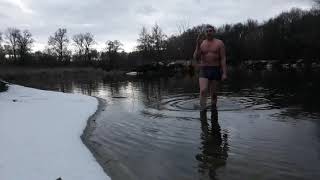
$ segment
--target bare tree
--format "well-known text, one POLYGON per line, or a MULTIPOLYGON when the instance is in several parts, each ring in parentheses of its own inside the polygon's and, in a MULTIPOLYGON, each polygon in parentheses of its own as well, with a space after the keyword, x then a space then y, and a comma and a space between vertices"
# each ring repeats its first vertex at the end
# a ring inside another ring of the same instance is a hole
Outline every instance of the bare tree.
POLYGON ((162 55, 161 50, 162 52, 165 48, 165 40, 166 36, 163 32, 159 25, 157 24, 155 24, 152 29, 151 41, 153 49, 156 53, 155 55, 156 55, 157 60, 159 60, 163 57, 160 56, 162 55))
POLYGON ((177 23, 178 35, 181 38, 178 38, 176 44, 177 42, 179 47, 177 49, 178 56, 181 58, 185 55, 186 55, 185 51, 185 47, 184 49, 186 43, 189 43, 185 41, 188 41, 187 36, 187 35, 186 31, 190 28, 190 24, 188 20, 184 19, 182 20, 177 23))
POLYGON ((17 40, 17 42, 19 53, 21 60, 22 65, 25 61, 26 56, 31 49, 32 43, 33 45, 34 39, 32 38, 32 34, 27 30, 25 30, 21 33, 23 34, 19 33, 17 40))
POLYGON ((137 49, 138 47, 138 50, 142 51, 146 51, 149 50, 151 45, 150 44, 150 35, 147 30, 146 27, 142 27, 141 31, 139 35, 139 39, 137 40, 139 44, 138 43, 137 49))
POLYGON ((67 30, 64 28, 59 28, 54 34, 54 36, 50 36, 48 42, 48 44, 52 49, 58 56, 60 61, 62 61, 64 57, 65 56, 69 54, 69 52, 67 48, 69 41, 68 37, 67 36, 67 30))
POLYGON ((88 33, 82 33, 74 35, 72 39, 73 40, 75 45, 78 50, 78 54, 80 57, 84 55, 87 61, 90 61, 90 51, 92 47, 93 44, 95 44, 94 37, 92 33, 86 32, 88 33))
POLYGON ((12 51, 14 58, 15 62, 17 60, 17 56, 18 42, 18 38, 20 35, 20 30, 16 28, 8 28, 5 32, 5 37, 12 51))
POLYGON ((2 45, 3 40, 2 37, 2 32, 0 32, 0 60, 1 62, 0 63, 2 63, 2 59, 3 61, 5 55, 3 46, 2 45))
POLYGON ((3 46, 5 54, 8 54, 9 56, 13 54, 11 46, 7 44, 6 44, 3 46))
POLYGON ((122 50, 122 48, 120 48, 124 45, 119 41, 117 40, 111 41, 110 40, 106 42, 106 46, 107 54, 109 58, 109 67, 112 69, 113 68, 115 64, 115 60, 117 59, 119 55, 118 51, 122 50))
POLYGON ((177 25, 178 35, 181 35, 186 32, 186 30, 190 28, 190 24, 188 20, 184 19, 185 20, 178 21, 176 27, 177 25))
POLYGON ((87 61, 90 61, 91 60, 90 55, 90 50, 93 44, 95 44, 94 38, 93 34, 92 34, 88 32, 84 34, 84 42, 85 54, 87 58, 87 61))
POLYGON ((316 9, 320 9, 320 0, 315 0, 315 5, 316 9))
POLYGON ((143 57, 147 58, 150 54, 151 48, 151 36, 148 32, 146 27, 142 27, 141 31, 139 35, 139 39, 137 39, 138 45, 137 44, 137 49, 142 52, 143 57))
POLYGON ((0 47, 2 47, 2 40, 3 42, 2 36, 2 32, 0 32, 0 47))
POLYGON ((83 55, 84 49, 84 36, 81 32, 80 34, 77 34, 72 37, 72 39, 74 42, 75 47, 78 49, 78 55, 81 56, 83 55))
POLYGON ((106 47, 107 45, 106 49, 109 54, 114 54, 118 52, 120 50, 122 50, 121 46, 122 48, 123 44, 119 41, 117 40, 111 41, 110 40, 106 42, 106 47))

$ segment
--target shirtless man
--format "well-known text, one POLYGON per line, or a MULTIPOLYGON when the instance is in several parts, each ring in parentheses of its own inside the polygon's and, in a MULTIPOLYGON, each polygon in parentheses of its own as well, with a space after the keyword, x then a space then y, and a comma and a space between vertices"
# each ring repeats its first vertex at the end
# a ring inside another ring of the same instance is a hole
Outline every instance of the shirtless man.
POLYGON ((208 86, 210 90, 211 100, 211 104, 212 112, 216 111, 217 95, 217 90, 219 82, 227 79, 227 74, 226 59, 224 43, 220 40, 214 37, 215 32, 215 28, 209 24, 206 28, 206 39, 202 41, 199 34, 196 47, 194 54, 194 58, 198 61, 200 61, 199 66, 199 75, 200 97, 200 101, 201 111, 206 110, 207 98, 208 86))

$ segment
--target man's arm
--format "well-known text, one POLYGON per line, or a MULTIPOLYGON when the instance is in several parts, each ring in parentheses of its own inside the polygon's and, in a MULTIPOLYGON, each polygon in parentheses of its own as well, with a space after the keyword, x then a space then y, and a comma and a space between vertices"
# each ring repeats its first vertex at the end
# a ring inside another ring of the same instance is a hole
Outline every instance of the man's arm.
POLYGON ((227 78, 227 70, 226 59, 226 55, 224 43, 221 41, 220 49, 221 65, 223 73, 222 76, 222 80, 228 79, 227 78))
POLYGON ((193 57, 197 62, 200 61, 201 55, 200 47, 198 47, 198 44, 194 52, 193 57))
POLYGON ((196 43, 196 48, 194 52, 193 57, 197 62, 199 62, 201 58, 201 47, 200 49, 201 45, 202 42, 200 40, 200 35, 198 35, 196 43))

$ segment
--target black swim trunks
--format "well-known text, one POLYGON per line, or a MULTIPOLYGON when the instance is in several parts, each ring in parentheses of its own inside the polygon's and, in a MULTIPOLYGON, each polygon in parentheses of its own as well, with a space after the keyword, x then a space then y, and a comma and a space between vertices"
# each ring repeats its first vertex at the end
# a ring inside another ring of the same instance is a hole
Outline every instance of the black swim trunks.
POLYGON ((209 80, 215 80, 220 81, 222 77, 222 71, 220 66, 201 66, 199 70, 199 78, 205 78, 209 80))

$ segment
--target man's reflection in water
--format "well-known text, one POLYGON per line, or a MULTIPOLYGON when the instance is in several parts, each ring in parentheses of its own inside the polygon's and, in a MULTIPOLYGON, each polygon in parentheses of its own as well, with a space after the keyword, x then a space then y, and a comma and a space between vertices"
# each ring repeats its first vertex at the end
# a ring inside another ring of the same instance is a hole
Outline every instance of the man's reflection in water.
POLYGON ((202 131, 201 136, 202 141, 201 144, 201 153, 195 156, 199 163, 199 171, 202 175, 207 176, 208 174, 209 179, 216 180, 217 178, 215 170, 220 167, 225 166, 228 155, 228 135, 225 133, 221 134, 221 130, 218 121, 218 112, 213 109, 211 119, 211 130, 207 121, 207 116, 206 112, 200 112, 201 127, 202 131))

